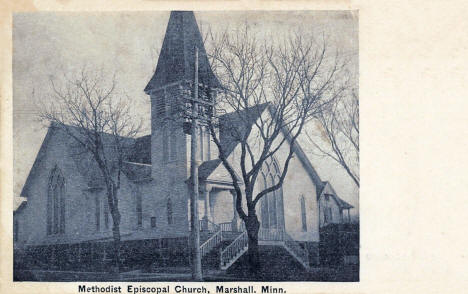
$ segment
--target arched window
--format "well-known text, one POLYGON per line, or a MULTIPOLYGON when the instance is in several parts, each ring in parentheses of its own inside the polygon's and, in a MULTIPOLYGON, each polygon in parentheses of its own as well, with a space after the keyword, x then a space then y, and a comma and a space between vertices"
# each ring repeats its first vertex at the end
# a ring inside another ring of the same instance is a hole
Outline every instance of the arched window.
POLYGON ((100 215, 101 209, 101 203, 100 199, 98 195, 96 195, 95 198, 95 217, 96 231, 100 232, 100 227, 101 213, 100 215))
MULTIPOLYGON (((261 222, 262 228, 269 228, 269 210, 268 203, 269 205, 268 199, 268 195, 265 195, 261 200, 261 222)), ((262 184, 261 186, 263 190, 267 188, 267 184, 265 175, 262 172, 260 179, 262 184)))
POLYGON ((167 201, 167 217, 168 223, 169 225, 173 224, 173 211, 171 198, 168 198, 167 201))
POLYGON ((52 171, 49 177, 48 191, 47 212, 47 235, 58 234, 65 234, 65 201, 64 188, 65 180, 57 166, 52 171))
POLYGON ((301 213, 302 227, 302 231, 305 232, 307 231, 307 225, 306 214, 306 210, 305 199, 303 195, 301 195, 300 199, 301 213))
MULTIPOLYGON (((277 226, 277 202, 276 191, 274 191, 268 194, 269 210, 270 227, 272 228, 276 228, 277 226)), ((268 180, 268 185, 272 187, 275 183, 273 177, 274 176, 270 173, 268 180)))
POLYGON ((176 130, 173 123, 170 124, 169 144, 169 160, 171 160, 172 161, 177 159, 177 135, 176 130))
MULTIPOLYGON (((262 197, 261 204, 261 224, 262 228, 274 229, 279 228, 279 213, 280 201, 282 193, 282 187, 262 197)), ((260 181, 260 186, 262 190, 266 189, 273 186, 279 182, 279 170, 277 165, 273 158, 264 163, 261 173, 259 177, 260 181)))
POLYGON ((167 126, 163 126, 162 135, 162 148, 163 162, 167 162, 169 160, 168 156, 169 146, 168 137, 168 133, 167 126))
POLYGON ((136 198, 136 205, 137 221, 137 225, 139 228, 142 227, 142 198, 140 193, 138 192, 137 191, 136 198))
POLYGON ((106 196, 103 201, 104 205, 104 225, 106 230, 109 229, 109 209, 108 200, 106 196))

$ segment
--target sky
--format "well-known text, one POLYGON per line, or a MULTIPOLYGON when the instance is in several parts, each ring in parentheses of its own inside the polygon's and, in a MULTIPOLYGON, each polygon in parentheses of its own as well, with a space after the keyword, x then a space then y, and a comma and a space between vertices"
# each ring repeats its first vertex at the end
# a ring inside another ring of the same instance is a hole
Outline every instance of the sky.
MULTIPOLYGON (((14 181, 15 209, 21 201, 19 195, 46 133, 47 129, 38 119, 37 104, 46 97, 50 89, 50 79, 79 70, 84 66, 92 68, 102 68, 105 72, 117 74, 118 87, 128 95, 135 116, 142 118, 148 134, 150 123, 150 100, 143 90, 153 73, 157 62, 157 53, 162 43, 170 12, 108 12, 90 13, 43 12, 39 13, 19 13, 14 15, 13 22, 13 109, 14 181)), ((326 34, 334 46, 349 57, 356 72, 358 65, 358 17, 351 12, 333 11, 245 12, 217 12, 195 12, 198 24, 203 31, 209 28, 215 33, 235 28, 247 23, 262 39, 273 40, 278 36, 298 31, 309 32, 313 34, 326 34)), ((341 198, 358 208, 358 190, 342 169, 335 163, 312 152, 312 146, 302 145, 322 179, 330 181, 341 198)))

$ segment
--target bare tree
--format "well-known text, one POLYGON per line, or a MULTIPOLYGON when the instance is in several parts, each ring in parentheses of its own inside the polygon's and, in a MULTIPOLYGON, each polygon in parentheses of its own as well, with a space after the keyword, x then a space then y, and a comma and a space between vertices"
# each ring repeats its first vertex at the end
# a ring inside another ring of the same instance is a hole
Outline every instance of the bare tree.
POLYGON ((306 133, 309 140, 320 154, 327 156, 337 162, 346 172, 358 188, 360 186, 359 169, 359 99, 356 92, 353 88, 348 95, 343 95, 328 107, 321 110, 315 118, 321 131, 319 137, 323 138, 322 140, 318 139, 312 132, 308 131, 306 133), (324 140, 325 138, 325 144, 317 143, 324 140))
POLYGON ((109 210, 112 217, 113 225, 112 229, 114 246, 114 270, 120 271, 120 223, 121 217, 118 207, 118 193, 120 186, 124 161, 133 142, 130 138, 134 137, 141 131, 141 122, 136 123, 131 115, 127 97, 116 90, 116 82, 115 75, 110 81, 105 78, 102 70, 93 72, 83 68, 79 73, 70 78, 65 77, 63 83, 59 83, 51 77, 51 89, 49 97, 43 100, 49 102, 42 104, 40 111, 40 119, 51 123, 62 130, 80 150, 89 155, 97 166, 104 182, 109 210))
POLYGON ((207 48, 212 63, 212 67, 224 88, 224 93, 218 94, 216 112, 224 110, 232 111, 218 119, 208 120, 212 138, 218 148, 220 160, 232 178, 236 196, 236 210, 246 227, 248 238, 248 257, 251 271, 255 273, 259 267, 258 235, 260 226, 256 208, 261 199, 282 186, 287 174, 291 160, 294 156, 297 139, 304 129, 305 124, 312 118, 321 113, 321 109, 334 101, 345 89, 346 85, 341 82, 340 75, 346 65, 339 54, 330 49, 325 37, 320 42, 303 34, 292 34, 279 41, 261 42, 247 25, 234 32, 226 32, 218 36, 211 36, 207 48), (268 187, 261 187, 256 183, 265 161, 272 160, 280 149, 287 151, 279 164, 281 168, 278 180, 268 187), (234 163, 229 157, 233 145, 239 145, 239 156, 234 163))

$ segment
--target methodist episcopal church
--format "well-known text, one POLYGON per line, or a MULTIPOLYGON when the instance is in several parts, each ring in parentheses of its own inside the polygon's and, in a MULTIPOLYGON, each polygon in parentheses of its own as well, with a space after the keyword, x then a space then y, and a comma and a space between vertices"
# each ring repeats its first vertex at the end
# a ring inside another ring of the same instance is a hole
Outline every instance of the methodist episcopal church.
MULTIPOLYGON (((126 156, 119 194, 119 208, 121 219, 122 258, 124 266, 130 269, 152 266, 189 266, 188 238, 190 231, 190 213, 188 180, 190 173, 190 138, 181 126, 167 124, 160 119, 170 115, 172 106, 182 103, 193 79, 195 47, 199 48, 199 83, 208 89, 220 88, 220 83, 211 69, 193 12, 171 12, 164 40, 155 72, 144 90, 151 101, 151 135, 126 139, 133 146, 126 156)), ((26 199, 14 213, 14 247, 34 259, 33 266, 44 266, 60 269, 104 269, 110 261, 112 246, 112 222, 106 199, 105 188, 97 165, 84 155, 73 151, 73 140, 57 125, 51 124, 41 146, 21 193, 26 199)), ((306 269, 318 263, 318 244, 320 227, 326 224, 348 222, 351 206, 340 198, 329 183, 321 179, 299 144, 295 145, 295 155, 290 164, 288 175, 281 189, 267 195, 257 207, 260 221, 259 245, 275 248, 283 258, 288 258, 298 266, 306 269)), ((247 235, 234 207, 234 194, 232 180, 218 158, 218 150, 205 127, 199 127, 199 166, 200 197, 198 201, 201 234, 200 245, 203 266, 227 270, 242 258, 247 249, 247 235)), ((281 151, 263 166, 259 186, 268 187, 277 181, 286 152, 281 151)), ((221 124, 219 138, 229 152, 229 159, 234 165, 239 155, 239 148, 222 123, 231 113, 219 116, 221 124)), ((247 115, 252 125, 262 115, 268 115, 268 105, 261 105, 254 115, 247 115)))

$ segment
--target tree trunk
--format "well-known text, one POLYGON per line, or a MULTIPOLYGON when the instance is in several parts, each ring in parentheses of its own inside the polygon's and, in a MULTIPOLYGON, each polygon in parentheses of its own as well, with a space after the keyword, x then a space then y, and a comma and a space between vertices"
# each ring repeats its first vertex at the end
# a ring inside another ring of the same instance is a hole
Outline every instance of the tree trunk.
POLYGON ((120 258, 120 247, 121 243, 120 226, 120 220, 121 216, 118 210, 117 187, 110 181, 108 181, 107 186, 107 193, 110 211, 112 216, 113 224, 112 232, 113 232, 114 253, 113 260, 114 263, 111 269, 112 272, 119 273, 120 271, 120 267, 121 263, 120 258))
POLYGON ((120 271, 120 263, 121 265, 120 258, 120 245, 121 241, 120 230, 120 216, 118 212, 116 212, 118 216, 113 216, 113 232, 114 252, 114 266, 113 271, 119 273, 120 271))
POLYGON ((249 269, 251 274, 255 275, 259 272, 260 268, 260 258, 259 254, 258 235, 260 224, 257 217, 255 213, 249 213, 246 223, 246 227, 248 238, 248 250, 247 255, 248 253, 249 269))

